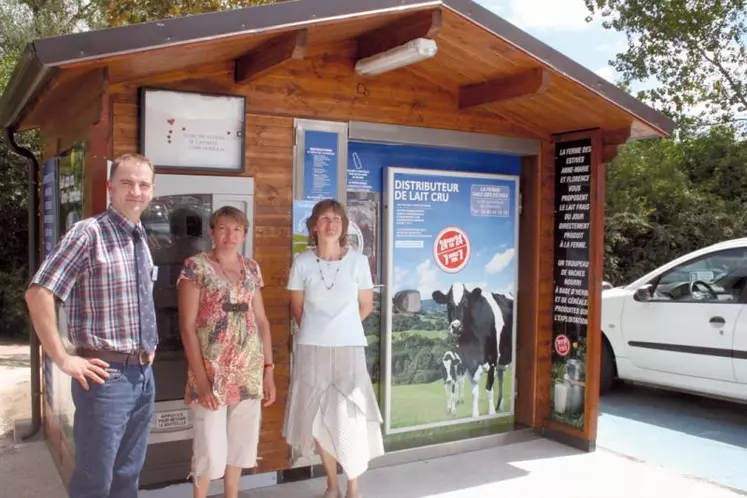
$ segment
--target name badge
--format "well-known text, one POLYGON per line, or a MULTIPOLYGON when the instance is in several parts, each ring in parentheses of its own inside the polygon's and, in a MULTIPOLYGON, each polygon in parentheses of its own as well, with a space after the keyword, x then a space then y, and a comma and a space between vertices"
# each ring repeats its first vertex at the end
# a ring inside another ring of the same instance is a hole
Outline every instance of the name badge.
POLYGON ((152 281, 157 281, 158 275, 158 266, 156 266, 154 265, 152 269, 152 281))

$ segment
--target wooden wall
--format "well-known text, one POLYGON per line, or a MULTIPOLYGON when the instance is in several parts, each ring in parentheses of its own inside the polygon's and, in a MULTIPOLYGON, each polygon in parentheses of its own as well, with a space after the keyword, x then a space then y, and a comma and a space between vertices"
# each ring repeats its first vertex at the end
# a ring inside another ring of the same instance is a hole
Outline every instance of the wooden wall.
MULTIPOLYGON (((313 57, 293 62, 263 78, 242 86, 233 85, 233 63, 219 63, 110 85, 113 124, 112 133, 113 155, 139 150, 138 90, 141 86, 244 95, 247 100, 246 153, 246 170, 242 175, 255 177, 255 256, 263 271, 266 283, 263 294, 272 329, 279 402, 264 412, 260 448, 260 472, 286 468, 288 464, 288 451, 281 434, 289 377, 289 311, 286 284, 291 261, 291 224, 293 145, 293 117, 345 121, 358 120, 508 135, 521 135, 512 124, 494 115, 477 112, 459 112, 455 95, 407 71, 371 79, 360 79, 355 75, 351 62, 351 45, 324 49, 313 57)), ((532 343, 524 343, 523 350, 529 353, 534 350, 532 343)), ((530 406, 534 401, 531 396, 524 396, 521 401, 530 406)), ((534 413, 529 406, 523 412, 534 413)))

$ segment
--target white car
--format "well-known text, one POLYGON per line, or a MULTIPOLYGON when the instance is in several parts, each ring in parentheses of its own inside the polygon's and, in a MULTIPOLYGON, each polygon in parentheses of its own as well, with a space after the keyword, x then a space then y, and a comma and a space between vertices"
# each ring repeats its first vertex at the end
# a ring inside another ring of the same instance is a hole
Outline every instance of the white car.
POLYGON ((601 393, 608 391, 615 378, 670 389, 743 402, 747 402, 747 237, 715 244, 678 258, 626 286, 604 290, 602 294, 602 329, 603 335, 601 381, 601 393))

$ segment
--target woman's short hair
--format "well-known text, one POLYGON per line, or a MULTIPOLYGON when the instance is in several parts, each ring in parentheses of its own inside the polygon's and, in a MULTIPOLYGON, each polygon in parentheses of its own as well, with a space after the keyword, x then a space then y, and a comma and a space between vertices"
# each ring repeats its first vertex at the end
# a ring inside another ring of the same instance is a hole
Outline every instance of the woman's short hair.
POLYGON ((219 219, 226 218, 237 223, 244 228, 245 234, 248 232, 249 222, 246 215, 243 211, 231 206, 223 206, 212 213, 209 223, 210 229, 214 229, 219 219))
POLYGON ((345 247, 347 244, 347 240, 349 220, 346 210, 343 204, 333 199, 324 199, 315 204, 309 217, 306 222, 308 233, 308 244, 313 247, 318 246, 318 237, 315 231, 316 226, 320 217, 327 212, 331 211, 340 216, 342 220, 342 231, 339 240, 340 247, 345 247))

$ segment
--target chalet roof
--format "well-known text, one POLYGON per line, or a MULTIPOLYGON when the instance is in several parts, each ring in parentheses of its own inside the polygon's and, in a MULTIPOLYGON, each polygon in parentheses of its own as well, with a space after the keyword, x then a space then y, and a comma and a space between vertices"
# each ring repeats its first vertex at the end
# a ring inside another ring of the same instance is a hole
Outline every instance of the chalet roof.
MULTIPOLYGON (((479 57, 473 60, 463 57, 449 57, 440 62, 441 50, 423 71, 435 71, 435 64, 444 65, 437 74, 429 74, 429 80, 442 77, 445 85, 460 86, 488 76, 486 71, 509 74, 511 70, 535 66, 548 70, 563 80, 565 94, 559 91, 550 97, 560 113, 573 117, 572 109, 595 114, 596 119, 610 113, 625 117, 633 126, 632 138, 670 135, 675 124, 664 115, 641 102, 628 93, 471 0, 296 0, 262 6, 190 16, 34 40, 27 47, 0 99, 0 127, 16 128, 57 73, 81 66, 101 67, 124 57, 146 57, 158 51, 169 51, 172 68, 178 67, 180 57, 184 57, 183 65, 199 63, 197 59, 185 57, 186 51, 208 43, 212 46, 241 38, 269 37, 283 32, 309 27, 320 27, 319 32, 329 31, 326 26, 343 25, 353 27, 357 23, 369 30, 374 20, 386 21, 391 18, 429 9, 440 9, 460 22, 466 22, 478 36, 464 35, 458 40, 463 51, 468 45, 479 57)), ((502 111, 509 116, 520 116, 528 109, 520 104, 507 104, 502 111)), ((542 121, 541 111, 534 109, 535 115, 529 123, 542 121)), ((567 125, 583 126, 586 121, 570 120, 567 125)), ((455 28, 442 36, 460 37, 455 28)))

